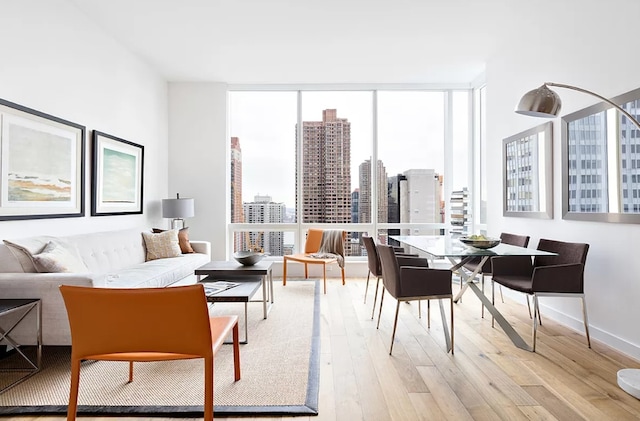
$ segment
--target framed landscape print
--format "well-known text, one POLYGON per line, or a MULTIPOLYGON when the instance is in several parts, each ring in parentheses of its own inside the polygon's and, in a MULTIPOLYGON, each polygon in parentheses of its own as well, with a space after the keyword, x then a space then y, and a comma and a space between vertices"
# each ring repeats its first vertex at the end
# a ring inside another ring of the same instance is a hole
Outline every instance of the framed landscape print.
POLYGON ((84 157, 85 127, 11 102, 0 99, 0 220, 76 217, 84 216, 84 157))
POLYGON ((92 200, 91 216, 134 214, 141 214, 143 199, 143 168, 144 146, 94 130, 93 135, 92 200))

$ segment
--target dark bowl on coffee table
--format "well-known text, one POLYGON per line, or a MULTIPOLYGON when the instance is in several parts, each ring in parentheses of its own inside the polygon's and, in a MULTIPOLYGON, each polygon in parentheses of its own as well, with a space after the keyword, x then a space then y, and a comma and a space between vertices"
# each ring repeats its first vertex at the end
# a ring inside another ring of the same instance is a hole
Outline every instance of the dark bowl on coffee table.
POLYGON ((241 264, 245 266, 251 266, 256 264, 262 260, 266 255, 263 253, 246 250, 247 251, 241 251, 234 253, 233 258, 241 264))

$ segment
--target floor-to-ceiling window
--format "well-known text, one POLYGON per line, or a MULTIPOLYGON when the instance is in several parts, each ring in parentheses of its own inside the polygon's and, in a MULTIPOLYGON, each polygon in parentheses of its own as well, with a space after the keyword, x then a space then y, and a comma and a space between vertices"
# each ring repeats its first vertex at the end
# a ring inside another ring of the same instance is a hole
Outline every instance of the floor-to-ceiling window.
MULTIPOLYGON (((296 91, 252 90, 230 90, 229 95, 229 128, 231 151, 231 226, 234 250, 253 248, 278 256, 299 251, 303 244, 306 229, 313 226, 342 228, 349 232, 348 256, 364 255, 360 240, 363 233, 377 236, 380 242, 387 242, 390 234, 439 234, 449 231, 452 209, 450 201, 452 193, 472 190, 472 98, 470 89, 353 89, 337 90, 301 89, 296 91)), ((471 203, 465 211, 471 231, 471 203)))

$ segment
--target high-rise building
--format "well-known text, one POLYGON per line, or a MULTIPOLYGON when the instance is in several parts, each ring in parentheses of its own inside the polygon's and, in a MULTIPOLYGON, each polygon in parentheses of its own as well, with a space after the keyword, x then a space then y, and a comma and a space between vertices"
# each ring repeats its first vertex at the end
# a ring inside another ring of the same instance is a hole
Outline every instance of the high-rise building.
MULTIPOLYGON (((247 223, 258 223, 262 224, 277 223, 281 223, 284 221, 285 209, 285 204, 273 202, 271 196, 264 195, 256 195, 253 202, 245 202, 243 205, 245 217, 247 223)), ((273 256, 282 256, 284 252, 284 241, 283 232, 246 232, 243 236, 242 243, 245 249, 261 249, 265 252, 273 256)))
MULTIPOLYGON (((432 169, 411 169, 404 172, 405 180, 400 181, 400 223, 443 223, 442 196, 442 185, 440 176, 432 169)), ((410 231, 405 229, 401 230, 403 235, 439 235, 440 229, 430 229, 422 228, 410 231)))
POLYGON ((360 195, 358 217, 358 221, 362 223, 367 223, 372 222, 372 212, 378 212, 378 222, 387 222, 388 216, 388 191, 386 170, 381 160, 377 160, 376 171, 376 177, 378 181, 377 202, 377 206, 372 206, 372 193, 371 164, 371 160, 367 160, 359 165, 359 185, 360 195))
MULTIPOLYGON (((351 128, 349 121, 345 118, 337 118, 337 109, 328 109, 323 111, 322 121, 307 121, 302 123, 302 142, 296 141, 296 145, 302 145, 302 201, 296 195, 296 207, 301 204, 303 223, 351 223, 351 201, 350 146, 351 128)), ((298 178, 296 173, 296 184, 298 178)))
MULTIPOLYGON (((406 188, 406 177, 402 174, 398 174, 394 176, 388 177, 387 186, 388 196, 387 205, 388 213, 387 222, 392 223, 400 223, 401 221, 400 217, 401 213, 400 207, 402 190, 401 184, 404 180, 404 188, 406 188)), ((389 236, 394 235, 400 235, 400 229, 389 229, 387 232, 389 236)), ((400 246, 400 243, 394 240, 390 240, 386 239, 386 244, 390 244, 400 246)), ((384 238, 379 240, 384 243, 384 238)))
POLYGON ((354 223, 358 223, 359 221, 358 213, 359 211, 359 201, 360 193, 358 188, 356 188, 352 193, 351 195, 352 199, 351 218, 351 222, 354 223))
MULTIPOLYGON (((231 205, 231 223, 244 223, 242 195, 242 154, 239 139, 238 137, 231 137, 231 174, 230 183, 231 205)), ((237 233, 234 236, 234 251, 243 250, 241 243, 243 234, 237 233)))

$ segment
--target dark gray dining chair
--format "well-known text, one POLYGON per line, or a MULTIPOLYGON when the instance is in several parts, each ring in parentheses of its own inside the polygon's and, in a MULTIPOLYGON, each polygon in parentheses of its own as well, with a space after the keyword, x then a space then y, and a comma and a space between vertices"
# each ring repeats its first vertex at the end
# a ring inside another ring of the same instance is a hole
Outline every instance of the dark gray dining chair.
POLYGON ((536 256, 532 262, 530 258, 520 258, 521 256, 502 256, 492 257, 492 301, 494 301, 494 283, 533 296, 533 325, 532 329, 533 343, 532 348, 535 353, 539 308, 538 297, 565 296, 581 298, 584 323, 588 347, 591 347, 589 333, 587 311, 584 292, 584 270, 589 244, 556 241, 547 239, 540 239, 537 249, 555 253, 557 254, 552 256, 536 256))
MULTIPOLYGON (((371 319, 374 319, 375 308, 378 294, 379 282, 382 277, 382 272, 380 260, 376 246, 375 241, 372 237, 363 235, 362 240, 367 253, 368 267, 368 272, 364 297, 364 302, 366 305, 366 301, 370 276, 372 275, 376 277, 376 286, 374 296, 371 319)), ((400 247, 392 246, 394 252, 397 256, 408 257, 418 257, 417 254, 406 254, 404 248, 400 247)), ((418 312, 420 317, 421 310, 419 306, 418 312)))
MULTIPOLYGON (((500 236, 501 243, 527 248, 530 238, 529 236, 520 235, 502 232, 500 236)), ((492 273, 491 259, 488 259, 483 265, 479 273, 481 276, 481 288, 484 295, 485 289, 485 276, 493 274, 492 273)), ((471 260, 464 264, 464 268, 472 272, 474 272, 479 265, 482 259, 481 257, 473 257, 471 260)), ((501 288, 500 289, 501 301, 504 303, 504 301, 501 288)), ((482 317, 484 317, 484 306, 482 306, 482 317)), ((527 298, 527 303, 529 308, 529 302, 527 298)), ((529 313, 531 317, 531 313, 529 309, 529 313)))
POLYGON ((392 354, 400 305, 401 301, 427 300, 434 299, 449 299, 451 308, 451 334, 449 339, 447 331, 447 324, 444 312, 442 312, 443 329, 448 348, 453 355, 454 327, 452 284, 452 272, 447 269, 441 269, 429 268, 427 260, 423 258, 397 256, 391 246, 376 245, 381 264, 382 271, 383 289, 381 295, 380 307, 377 325, 379 327, 385 291, 397 300, 393 329, 389 354, 392 354))

